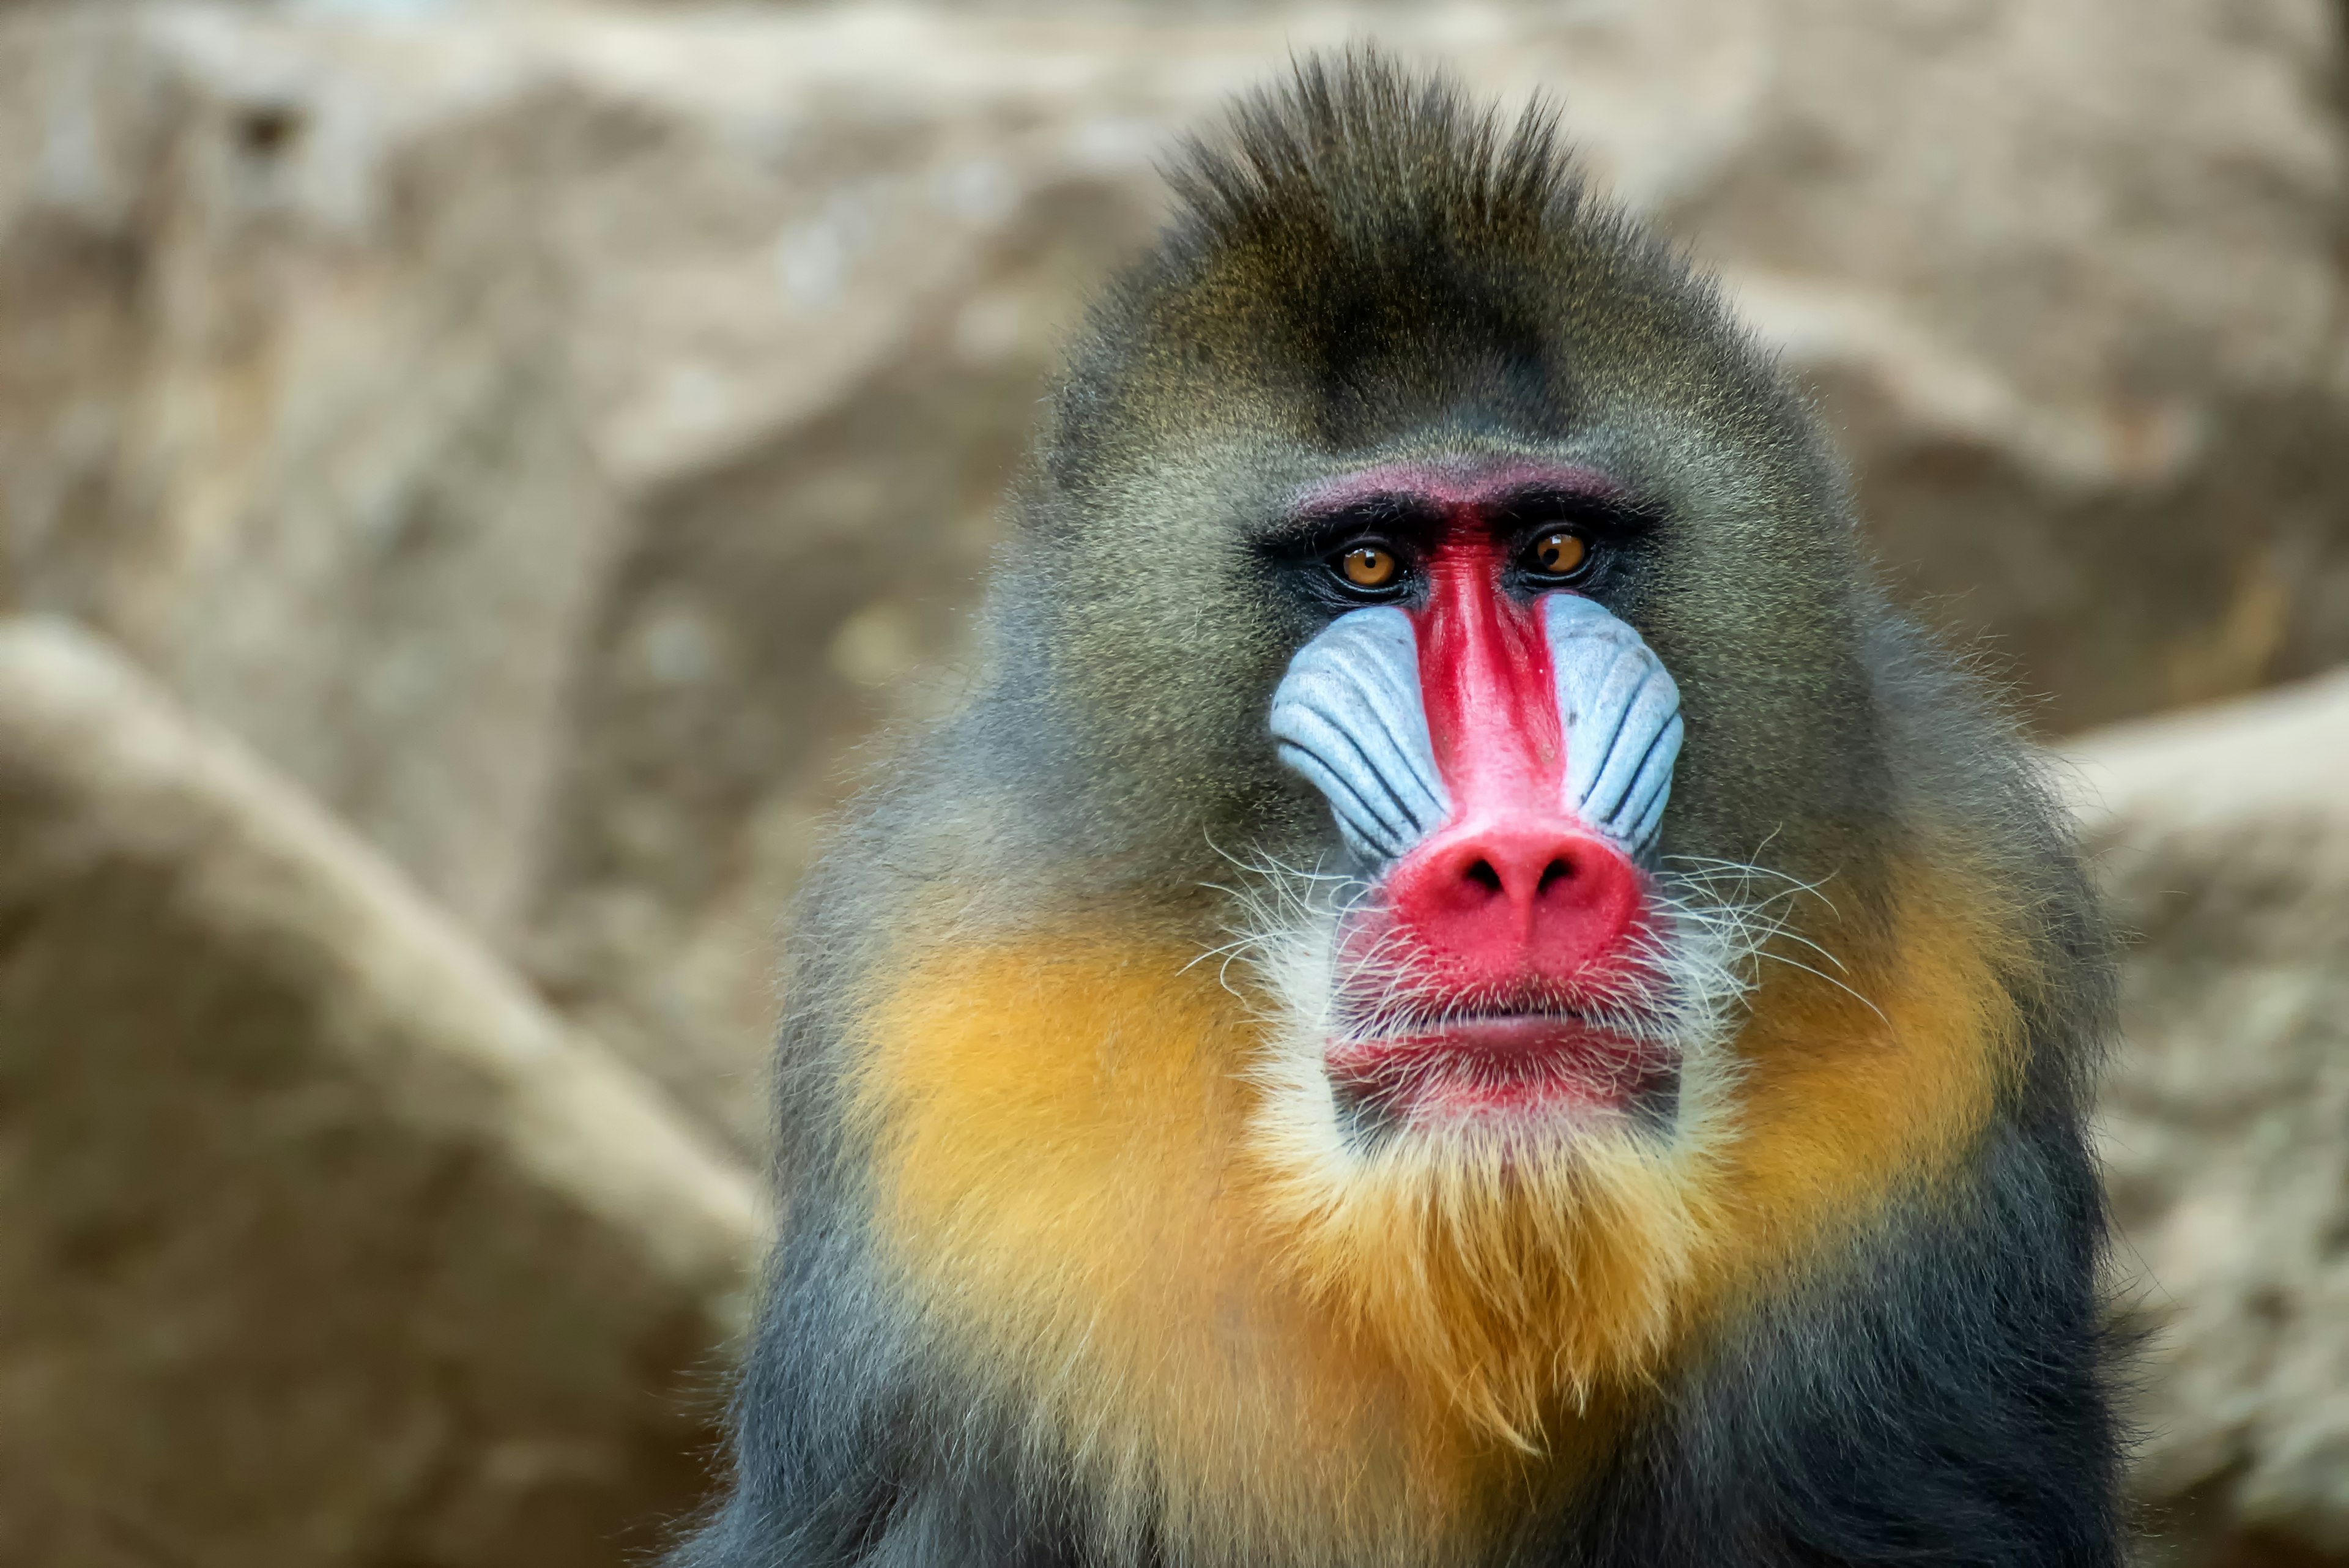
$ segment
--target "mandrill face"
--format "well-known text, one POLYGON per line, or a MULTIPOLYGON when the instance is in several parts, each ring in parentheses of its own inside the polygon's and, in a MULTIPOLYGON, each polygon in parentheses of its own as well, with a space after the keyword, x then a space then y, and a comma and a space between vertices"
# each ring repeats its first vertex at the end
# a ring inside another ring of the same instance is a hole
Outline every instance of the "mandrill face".
MULTIPOLYGON (((1485 1428, 1525 1439, 1552 1402, 1640 1376, 1734 1268, 1721 1216, 1753 1201, 1740 1161, 1766 1157, 1795 1189, 1816 1191, 1850 1122, 1816 1085, 1834 1040, 1873 1037, 1885 989, 1870 969, 1900 896, 1879 704, 1863 655, 1870 600, 1837 471, 1771 364, 1671 253, 1498 171, 1482 193, 1409 196, 1299 146, 1294 161, 1222 170, 1195 220, 1110 294, 1078 346, 1030 475, 992 621, 1001 676, 978 722, 1016 785, 1020 840, 978 875, 1009 908, 1085 909, 1068 941, 1091 952, 1102 929, 1149 930, 1156 946, 1103 952, 1105 975, 1178 974, 1225 1023, 1212 1032, 1162 1033, 1168 1000, 1071 1041, 1066 1056, 1113 1096, 1122 1160, 1187 1113, 1132 1099, 1134 1063, 1150 1062, 1221 1110, 1185 1180, 1223 1196, 1216 1243, 1259 1250, 1260 1280, 1371 1337, 1485 1428), (1754 1131, 1797 1097, 1790 1156, 1754 1131), (1294 178, 1312 198, 1286 207, 1266 192, 1294 178)), ((1396 147, 1401 181, 1425 160, 1396 147)))
POLYGON ((1736 1041, 1764 971, 1815 969, 1839 998, 1853 945, 1877 911, 1888 799, 1877 711, 1859 654, 1866 594, 1840 480, 1767 360, 1670 257, 1573 231, 1508 233, 1523 265, 1494 267, 1443 236, 1411 243, 1404 300, 1381 231, 1237 218, 1206 247, 1176 246, 1100 317, 1054 412, 1019 566, 1048 626, 1030 658, 1094 784, 1051 831, 1093 846, 1086 891, 1120 880, 1171 910, 1204 884, 1235 896, 1192 940, 1233 943, 1224 971, 1270 1026, 1245 1075, 1257 1096, 1256 1150, 1317 1215, 1390 1181, 1428 1199, 1457 1177, 1485 1182, 1494 1201, 1585 1213, 1610 1171, 1670 1187, 1728 1132, 1749 1069, 1736 1041))
POLYGON ((1516 460, 1377 465, 1312 487, 1295 509, 1283 566, 1299 594, 1326 599, 1336 617, 1294 657, 1272 698, 1268 726, 1281 759, 1323 794, 1342 847, 1344 893, 1330 912, 1322 1062, 1336 1109, 1359 1137, 1440 1127, 1537 1131, 1548 1122, 1667 1110, 1679 1064, 1671 999, 1671 940, 1649 873, 1683 731, 1675 683, 1636 630, 1583 591, 1602 580, 1609 551, 1640 522, 1613 483, 1589 469, 1516 460))

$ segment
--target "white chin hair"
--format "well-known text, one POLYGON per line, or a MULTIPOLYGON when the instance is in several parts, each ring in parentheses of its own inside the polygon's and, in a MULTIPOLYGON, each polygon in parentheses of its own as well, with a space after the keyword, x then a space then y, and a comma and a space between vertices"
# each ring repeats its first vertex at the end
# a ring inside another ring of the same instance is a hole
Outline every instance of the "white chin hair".
POLYGON ((1681 1160, 1731 1137, 1736 1072, 1731 1047, 1756 970, 1789 902, 1810 889, 1752 867, 1702 864, 1682 869, 1667 861, 1650 887, 1648 930, 1633 957, 1638 981, 1609 1006, 1577 1008, 1588 1024, 1642 1049, 1660 1071, 1661 1088, 1609 1103, 1603 1098, 1531 1095, 1516 1104, 1468 1093, 1414 1115, 1368 1115, 1331 1081, 1330 1051, 1365 1039, 1365 1022, 1407 1007, 1408 980, 1377 952, 1345 956, 1340 939, 1347 915, 1369 895, 1360 878, 1258 861, 1244 864, 1241 928, 1220 954, 1230 987, 1249 996, 1263 1012, 1262 1054, 1251 1076, 1262 1096, 1255 1127, 1257 1152, 1283 1179, 1334 1188, 1419 1167, 1623 1158, 1681 1160))

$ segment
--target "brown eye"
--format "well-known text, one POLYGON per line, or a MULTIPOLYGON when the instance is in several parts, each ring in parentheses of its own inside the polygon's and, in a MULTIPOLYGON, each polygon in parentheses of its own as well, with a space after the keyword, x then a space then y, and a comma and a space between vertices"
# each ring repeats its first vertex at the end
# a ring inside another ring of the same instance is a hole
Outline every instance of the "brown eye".
POLYGON ((1400 561, 1392 551, 1381 546, 1364 544, 1349 548, 1340 559, 1340 571, 1350 584, 1361 589, 1380 589, 1392 586, 1399 574, 1400 561))
POLYGON ((1588 543, 1577 534, 1560 530, 1541 535, 1533 545, 1533 555, 1539 570, 1546 575, 1559 576, 1570 576, 1583 566, 1588 554, 1588 543))

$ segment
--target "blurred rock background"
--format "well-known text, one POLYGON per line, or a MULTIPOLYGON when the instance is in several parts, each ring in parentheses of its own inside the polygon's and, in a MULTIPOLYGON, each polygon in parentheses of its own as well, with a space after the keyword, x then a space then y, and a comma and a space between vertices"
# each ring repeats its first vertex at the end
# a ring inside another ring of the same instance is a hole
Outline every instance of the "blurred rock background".
POLYGON ((2327 0, 1579 0, 1549 5, 604 7, 419 0, 238 5, 16 0, 0 16, 0 1562, 134 1564, 544 1565, 623 1562, 694 1501, 756 1238, 773 923, 833 807, 885 736, 950 694, 968 609, 1056 346, 1102 274, 1154 232, 1160 150, 1300 48, 1372 35, 1510 99, 1555 92, 1598 179, 1722 268, 1746 312, 1818 392, 1897 591, 1992 657, 2063 749, 2135 949, 2109 1137, 2132 1313, 2155 1330, 2138 1477, 2160 1564, 2261 1568, 2349 1563, 2349 692, 2338 680, 2228 704, 2349 662, 2349 9, 2327 0))

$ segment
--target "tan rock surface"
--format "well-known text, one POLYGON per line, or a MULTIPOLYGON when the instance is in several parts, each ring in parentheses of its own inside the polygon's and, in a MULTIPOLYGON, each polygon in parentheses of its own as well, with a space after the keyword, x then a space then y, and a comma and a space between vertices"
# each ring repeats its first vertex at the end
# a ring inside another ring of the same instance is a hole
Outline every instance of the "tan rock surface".
POLYGON ((2151 1331, 2138 1414, 2146 1435, 2137 1473, 2139 1492, 2156 1506, 2156 1563, 2286 1565, 2349 1560, 2349 672, 2250 701, 2105 732, 2082 742, 2075 783, 2116 916, 2135 936, 2124 979, 2125 1049, 2105 1096, 2105 1147, 2116 1211, 2128 1241, 2120 1262, 2136 1317, 2151 1331))
POLYGON ((381 33, 358 45, 349 25, 319 29, 311 51, 287 48, 264 12, 55 9, 0 17, 0 607, 72 614, 104 628, 200 709, 229 724, 354 823, 480 930, 507 936, 534 887, 549 777, 569 739, 566 695, 620 516, 581 424, 570 366, 571 273, 551 239, 562 161, 578 133, 535 89, 526 65, 381 33))
POLYGON ((64 623, 0 619, 0 1561, 33 1564, 618 1564, 699 1495, 717 1390, 760 1229, 750 1178, 708 1152, 648 1085, 571 1032, 381 858, 285 780, 64 623))

